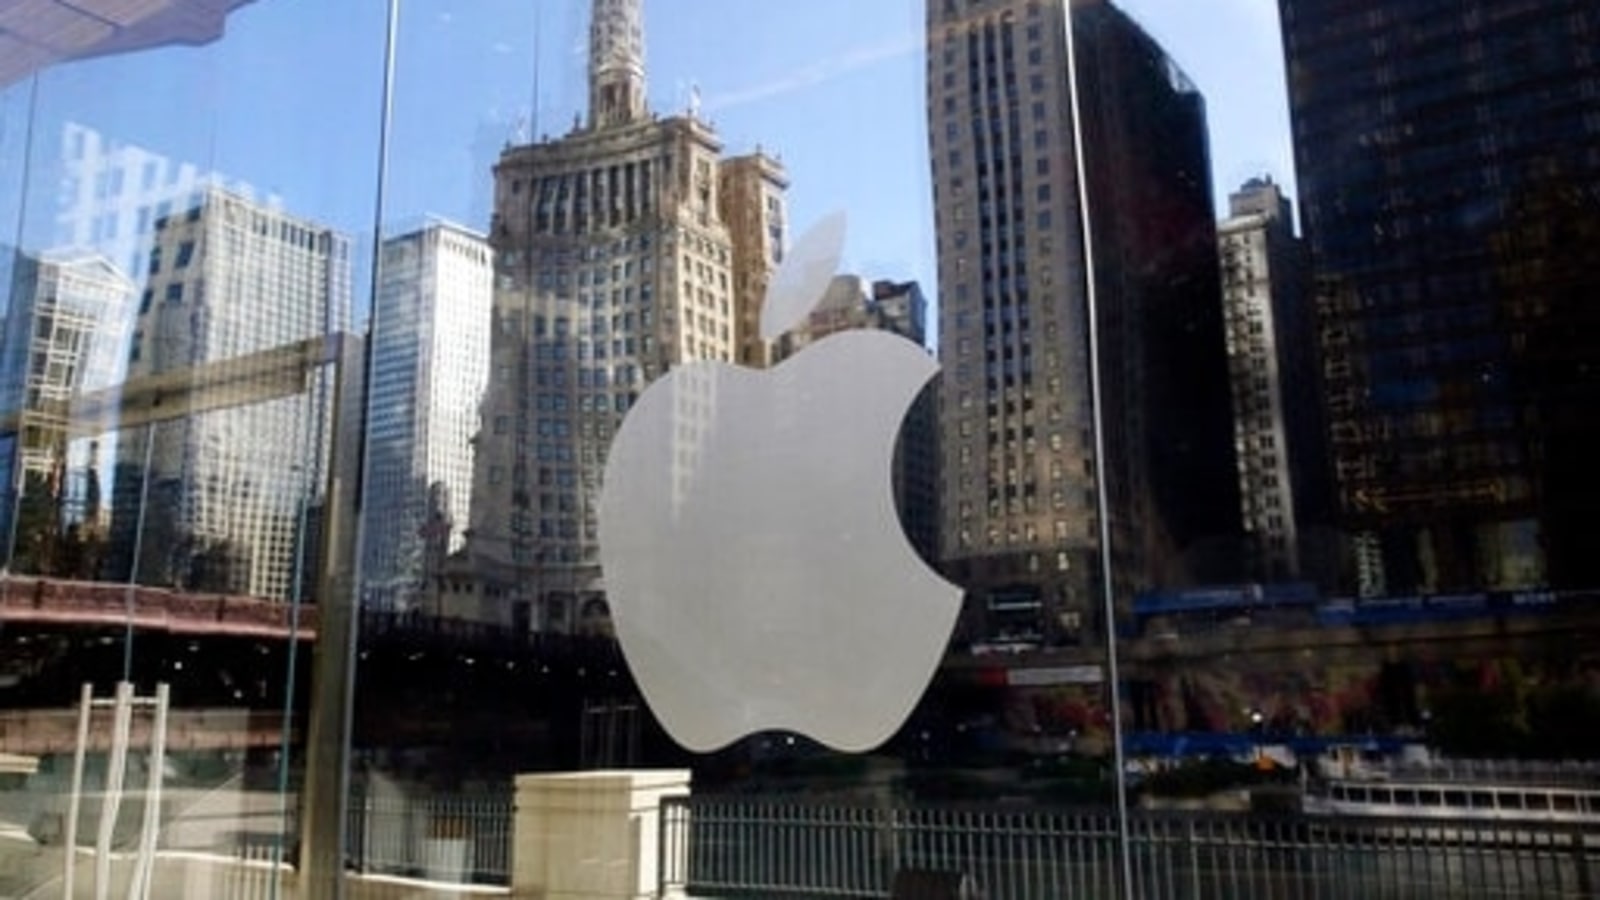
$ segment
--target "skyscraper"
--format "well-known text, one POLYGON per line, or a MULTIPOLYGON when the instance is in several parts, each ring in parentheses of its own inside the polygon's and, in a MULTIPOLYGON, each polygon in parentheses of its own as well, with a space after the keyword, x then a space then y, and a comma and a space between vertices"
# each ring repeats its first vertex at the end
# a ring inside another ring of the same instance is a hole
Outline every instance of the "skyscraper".
MULTIPOLYGON (((1250 543, 1252 576, 1268 581, 1302 577, 1302 545, 1313 541, 1327 523, 1320 398, 1315 361, 1315 316, 1311 304, 1308 262, 1302 241, 1295 235, 1292 205, 1270 179, 1252 179, 1230 197, 1230 216, 1219 225, 1223 296, 1232 387, 1234 432, 1244 528, 1250 543)), ((1306 555, 1321 557, 1308 545, 1306 555)))
POLYGON ((598 563, 596 503, 606 450, 623 416, 649 382, 688 360, 762 361, 766 352, 746 332, 784 238, 783 170, 776 160, 759 155, 724 164, 718 135, 692 113, 660 118, 647 110, 641 0, 595 0, 590 31, 588 116, 562 138, 507 149, 495 169, 495 212, 489 238, 496 262, 490 379, 477 446, 469 553, 479 596, 501 618, 531 627, 565 629, 604 619, 606 612, 598 563))
POLYGON ((772 272, 782 260, 788 234, 784 201, 788 182, 783 168, 772 158, 758 152, 725 160, 720 167, 721 177, 720 207, 733 247, 732 275, 735 293, 741 300, 735 330, 739 336, 738 361, 745 366, 763 367, 770 363, 772 349, 761 338, 759 324, 762 304, 772 272))
POLYGON ((1202 98, 1160 47, 1113 5, 1096 0, 1051 3, 1037 0, 928 0, 928 109, 941 293, 941 406, 942 552, 949 575, 969 588, 968 635, 1055 643, 1088 640, 1098 628, 1102 513, 1108 517, 1114 582, 1123 597, 1144 586, 1181 584, 1226 573, 1238 539, 1238 508, 1202 98), (1097 457, 1090 375, 1091 300, 1098 313, 1105 458, 1097 457), (1099 508, 1096 468, 1105 466, 1108 509, 1099 508))
POLYGON ((75 249, 93 249, 136 280, 142 279, 153 240, 155 221, 196 205, 205 188, 217 185, 243 197, 254 198, 254 188, 188 162, 178 161, 135 144, 119 141, 85 125, 69 122, 62 125, 58 155, 47 162, 60 168, 50 230, 52 246, 75 249))
POLYGON ((1600 10, 1587 0, 1542 0, 1513 4, 1468 0, 1448 5, 1405 0, 1356 9, 1338 0, 1281 0, 1302 208, 1316 274, 1331 445, 1340 521, 1353 538, 1359 588, 1368 594, 1534 586, 1591 587, 1600 581, 1600 416, 1600 317, 1592 300, 1600 289, 1600 150, 1600 10))
POLYGON ((167 406, 189 407, 187 414, 125 429, 119 442, 109 555, 112 577, 125 578, 138 545, 137 579, 144 582, 281 599, 294 597, 302 567, 316 556, 308 538, 318 530, 310 520, 325 481, 330 434, 332 373, 286 367, 273 371, 291 378, 238 379, 222 364, 257 358, 303 341, 317 341, 348 328, 351 291, 348 240, 331 229, 212 187, 192 206, 155 221, 155 238, 128 356, 128 381, 164 379, 167 406))
POLYGON ((390 609, 403 609, 416 603, 424 577, 439 572, 446 557, 463 548, 472 488, 473 440, 488 379, 492 270, 491 253, 484 237, 454 224, 436 223, 384 242, 371 343, 374 362, 367 428, 369 462, 363 507, 362 602, 390 609))
MULTIPOLYGON (((5 445, 0 463, 8 490, 0 535, 18 540, 15 552, 27 556, 22 545, 41 536, 13 533, 13 515, 25 506, 38 512, 49 508, 51 522, 35 521, 34 526, 56 534, 73 524, 101 528, 102 500, 113 463, 103 436, 77 434, 71 421, 72 403, 84 394, 120 382, 125 362, 127 312, 132 308, 136 288, 128 277, 102 256, 85 253, 52 253, 37 257, 15 253, 11 298, 0 350, 0 414, 7 419, 0 440, 5 445)), ((42 559, 32 558, 31 565, 48 567, 42 559)), ((76 577, 92 576, 94 572, 78 571, 76 577)))

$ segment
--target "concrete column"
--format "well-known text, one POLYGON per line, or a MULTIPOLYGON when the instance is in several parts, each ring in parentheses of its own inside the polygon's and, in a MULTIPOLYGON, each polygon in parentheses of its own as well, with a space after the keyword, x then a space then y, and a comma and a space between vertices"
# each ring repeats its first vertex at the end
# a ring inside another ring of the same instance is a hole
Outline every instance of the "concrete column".
POLYGON ((656 897, 660 851, 659 812, 662 798, 689 794, 690 774, 687 770, 620 771, 518 776, 516 783, 516 803, 513 854, 512 896, 532 900, 637 900, 656 897))
POLYGON ((355 675, 359 635, 358 558, 359 483, 363 465, 364 444, 359 435, 365 418, 366 341, 353 335, 343 334, 329 337, 328 348, 334 352, 334 408, 322 542, 322 555, 317 592, 318 626, 314 652, 306 744, 307 763, 301 801, 299 873, 301 896, 341 900, 345 895, 344 861, 348 805, 355 675))

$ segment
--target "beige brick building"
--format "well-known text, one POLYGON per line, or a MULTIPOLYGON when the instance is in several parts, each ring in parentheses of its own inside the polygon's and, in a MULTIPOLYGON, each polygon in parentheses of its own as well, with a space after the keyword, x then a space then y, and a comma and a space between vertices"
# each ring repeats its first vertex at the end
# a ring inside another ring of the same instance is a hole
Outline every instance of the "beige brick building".
POLYGON ((716 131, 693 114, 659 117, 646 107, 641 0, 595 0, 590 49, 589 116, 564 137, 506 149, 495 169, 495 209, 489 237, 496 261, 489 381, 476 448, 471 529, 461 577, 443 588, 463 595, 446 605, 463 615, 535 629, 568 630, 603 626, 607 616, 598 564, 596 507, 606 451, 625 413, 649 383, 684 361, 711 360, 763 365, 767 355, 754 331, 767 278, 785 245, 784 174, 778 161, 760 154, 725 161, 716 131))

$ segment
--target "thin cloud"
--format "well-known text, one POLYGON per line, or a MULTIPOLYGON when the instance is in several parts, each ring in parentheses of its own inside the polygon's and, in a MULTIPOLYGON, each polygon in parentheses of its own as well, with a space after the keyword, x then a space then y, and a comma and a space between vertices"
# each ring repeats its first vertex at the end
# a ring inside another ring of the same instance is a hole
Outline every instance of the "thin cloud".
POLYGON ((924 35, 919 31, 905 33, 877 43, 856 47, 838 55, 809 64, 770 81, 711 96, 704 105, 705 110, 712 112, 771 99, 810 88, 887 60, 899 58, 919 50, 923 46, 924 35))

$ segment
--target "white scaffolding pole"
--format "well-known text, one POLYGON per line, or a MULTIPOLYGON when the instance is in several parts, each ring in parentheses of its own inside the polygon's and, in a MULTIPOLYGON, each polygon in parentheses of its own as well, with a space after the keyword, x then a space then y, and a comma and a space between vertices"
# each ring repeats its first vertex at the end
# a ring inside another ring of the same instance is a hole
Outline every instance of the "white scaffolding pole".
POLYGON ((111 733, 94 852, 94 900, 109 900, 112 881, 111 865, 116 826, 127 789, 127 766, 134 708, 153 708, 147 777, 143 786, 144 800, 140 833, 128 893, 129 900, 148 900, 153 880, 155 851, 159 835, 170 696, 168 684, 159 684, 153 697, 135 697, 133 684, 124 680, 118 684, 113 699, 95 700, 92 683, 81 686, 78 727, 71 784, 65 816, 61 896, 67 900, 75 897, 77 855, 86 766, 94 709, 109 707, 112 711, 111 733))
POLYGON ((143 817, 135 869, 128 895, 129 900, 149 900, 152 881, 156 846, 160 827, 160 817, 165 766, 167 721, 170 698, 170 686, 164 683, 157 686, 143 817))
POLYGON ((75 870, 79 823, 79 813, 82 797, 86 753, 93 703, 93 684, 85 683, 81 689, 74 759, 64 834, 63 899, 70 900, 74 895, 75 870))
POLYGON ((124 787, 133 695, 133 685, 124 681, 118 684, 115 695, 113 726, 95 852, 94 900, 109 900, 111 855, 115 825, 119 814, 124 787))

